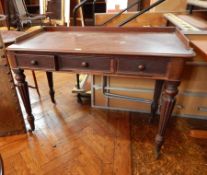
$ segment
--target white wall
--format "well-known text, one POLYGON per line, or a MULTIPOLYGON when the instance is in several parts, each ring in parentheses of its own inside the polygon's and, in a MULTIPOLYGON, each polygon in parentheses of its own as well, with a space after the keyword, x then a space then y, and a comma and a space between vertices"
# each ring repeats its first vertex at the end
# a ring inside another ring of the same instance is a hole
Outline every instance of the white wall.
POLYGON ((65 0, 65 18, 64 16, 65 19, 64 20, 67 24, 68 27, 70 24, 70 0, 65 0))
POLYGON ((42 0, 38 1, 40 2, 40 14, 44 14, 44 1, 46 0, 42 0))

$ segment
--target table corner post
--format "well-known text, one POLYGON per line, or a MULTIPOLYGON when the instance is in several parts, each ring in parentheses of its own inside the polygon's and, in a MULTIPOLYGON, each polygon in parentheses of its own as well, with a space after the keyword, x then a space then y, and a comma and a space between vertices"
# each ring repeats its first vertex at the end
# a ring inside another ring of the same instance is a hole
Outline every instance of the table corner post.
POLYGON ((24 73, 24 70, 20 69, 13 69, 14 75, 15 73, 15 78, 17 82, 17 86, 21 97, 27 114, 27 119, 30 125, 32 131, 36 130, 35 129, 35 127, 34 120, 35 120, 33 115, 32 112, 30 101, 28 86, 28 84, 25 79, 26 79, 26 77, 24 73))
POLYGON ((164 89, 164 93, 162 97, 162 101, 161 108, 159 125, 158 132, 155 138, 155 148, 156 158, 158 158, 159 157, 161 148, 164 142, 164 136, 166 132, 168 122, 171 117, 174 106, 176 102, 176 98, 175 98, 178 93, 178 86, 180 85, 180 81, 166 81, 165 84, 164 89))

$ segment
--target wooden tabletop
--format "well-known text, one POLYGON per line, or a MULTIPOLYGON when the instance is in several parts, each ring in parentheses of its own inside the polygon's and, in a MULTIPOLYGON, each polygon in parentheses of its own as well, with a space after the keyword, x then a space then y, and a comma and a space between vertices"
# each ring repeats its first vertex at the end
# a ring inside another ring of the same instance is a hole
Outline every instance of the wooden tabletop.
POLYGON ((16 38, 24 34, 26 32, 14 31, 9 31, 3 30, 1 31, 0 31, 3 41, 5 44, 9 44, 15 42, 16 38))
POLYGON ((204 56, 205 56, 206 60, 207 60, 207 39, 205 40, 201 40, 197 39, 199 40, 192 40, 191 42, 193 46, 194 46, 201 51, 204 56))
POLYGON ((110 28, 89 29, 91 28, 77 29, 73 28, 73 30, 67 31, 43 31, 33 36, 15 44, 9 46, 8 50, 13 51, 22 51, 45 52, 77 53, 105 54, 114 55, 137 55, 160 56, 187 57, 192 57, 193 52, 186 44, 185 38, 172 29, 148 29, 140 28, 135 29, 125 28, 110 28))

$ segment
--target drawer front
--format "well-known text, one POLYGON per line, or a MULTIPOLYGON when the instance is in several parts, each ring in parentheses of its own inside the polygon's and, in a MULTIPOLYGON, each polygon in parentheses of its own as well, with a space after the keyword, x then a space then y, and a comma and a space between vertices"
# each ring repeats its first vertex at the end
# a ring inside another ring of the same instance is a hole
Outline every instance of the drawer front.
POLYGON ((159 59, 161 58, 146 58, 142 57, 144 58, 118 58, 117 61, 117 73, 124 74, 130 74, 134 75, 139 74, 145 74, 150 76, 154 74, 157 75, 165 75, 167 71, 167 68, 169 61, 167 58, 159 59))
POLYGON ((109 57, 99 56, 94 56, 96 55, 91 56, 87 56, 81 55, 82 56, 72 55, 60 55, 58 56, 59 70, 69 70, 73 71, 74 70, 81 71, 85 71, 85 72, 89 71, 93 73, 93 72, 112 73, 114 70, 113 59, 109 57))
POLYGON ((40 55, 24 54, 17 54, 15 55, 17 66, 21 68, 35 69, 39 70, 43 69, 50 70, 55 70, 55 59, 53 55, 40 55))

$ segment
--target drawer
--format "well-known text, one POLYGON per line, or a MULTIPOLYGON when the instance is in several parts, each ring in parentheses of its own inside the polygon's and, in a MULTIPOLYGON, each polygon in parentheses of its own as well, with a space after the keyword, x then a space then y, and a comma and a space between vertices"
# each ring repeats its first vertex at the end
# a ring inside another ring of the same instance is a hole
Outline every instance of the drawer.
POLYGON ((58 64, 59 70, 83 71, 84 72, 90 71, 91 73, 95 72, 108 73, 112 73, 114 70, 113 59, 109 57, 99 56, 94 55, 90 56, 81 55, 59 55, 58 58, 58 64))
POLYGON ((47 70, 55 70, 55 59, 53 55, 43 55, 27 54, 17 54, 15 55, 17 66, 21 68, 35 69, 40 70, 42 69, 47 70))
POLYGON ((124 74, 144 74, 148 74, 151 76, 152 74, 159 75, 165 75, 167 71, 167 68, 169 60, 166 58, 161 59, 156 57, 154 58, 142 57, 144 58, 118 58, 117 61, 117 73, 124 74))

